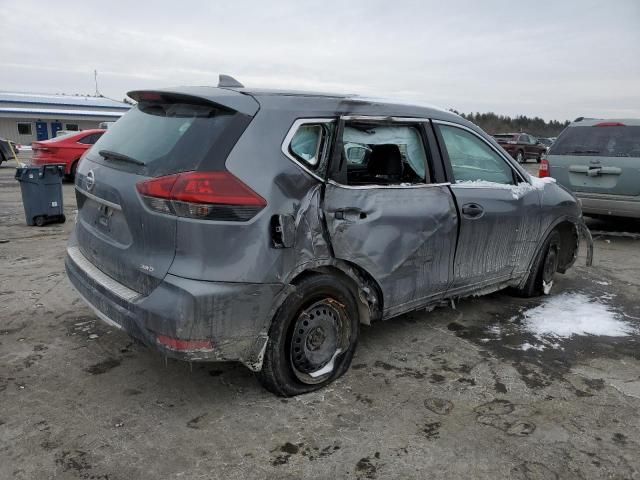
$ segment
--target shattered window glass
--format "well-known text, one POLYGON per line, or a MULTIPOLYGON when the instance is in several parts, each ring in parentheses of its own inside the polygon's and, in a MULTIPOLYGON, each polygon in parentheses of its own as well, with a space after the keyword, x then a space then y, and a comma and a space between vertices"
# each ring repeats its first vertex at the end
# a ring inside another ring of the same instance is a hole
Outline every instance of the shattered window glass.
POLYGON ((300 126, 294 135, 291 141, 290 148, 292 154, 301 160, 313 166, 317 165, 319 161, 322 134, 323 130, 321 125, 308 124, 300 126))
POLYGON ((348 122, 345 127, 343 137, 343 157, 346 161, 347 171, 347 184, 352 185, 423 184, 429 181, 426 169, 426 154, 421 135, 417 127, 404 125, 379 125, 372 123, 348 122))
POLYGON ((453 175, 456 183, 482 181, 503 184, 514 184, 513 172, 507 162, 487 144, 471 133, 456 127, 440 125, 440 129, 453 171, 453 175))

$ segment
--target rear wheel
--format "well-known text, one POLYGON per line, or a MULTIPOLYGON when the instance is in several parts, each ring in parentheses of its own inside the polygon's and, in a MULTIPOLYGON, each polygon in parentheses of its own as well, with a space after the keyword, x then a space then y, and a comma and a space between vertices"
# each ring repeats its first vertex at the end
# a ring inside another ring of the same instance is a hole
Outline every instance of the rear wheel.
POLYGON ((262 368, 259 378, 264 387, 274 393, 284 396, 292 396, 317 390, 338 378, 348 369, 355 351, 359 330, 359 321, 356 300, 350 288, 339 278, 326 274, 319 274, 304 278, 296 287, 296 290, 284 302, 275 316, 271 328, 262 368))
POLYGON ((548 237, 536 259, 523 288, 513 290, 516 295, 524 297, 532 297, 539 296, 543 294, 549 294, 553 285, 554 277, 558 267, 560 255, 560 233, 555 229, 548 237))
POLYGON ((521 150, 519 150, 516 155, 516 160, 518 163, 522 163, 525 161, 524 152, 521 150))

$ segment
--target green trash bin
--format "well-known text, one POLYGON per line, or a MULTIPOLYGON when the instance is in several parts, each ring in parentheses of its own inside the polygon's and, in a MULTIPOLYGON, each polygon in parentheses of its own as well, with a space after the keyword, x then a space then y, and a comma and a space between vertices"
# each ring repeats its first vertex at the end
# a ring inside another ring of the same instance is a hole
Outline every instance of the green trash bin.
POLYGON ((64 175, 64 165, 56 165, 52 164, 38 167, 20 167, 16 169, 15 177, 20 183, 22 197, 27 225, 31 226, 35 225, 40 226, 55 222, 64 223, 66 219, 63 212, 62 179, 64 175))

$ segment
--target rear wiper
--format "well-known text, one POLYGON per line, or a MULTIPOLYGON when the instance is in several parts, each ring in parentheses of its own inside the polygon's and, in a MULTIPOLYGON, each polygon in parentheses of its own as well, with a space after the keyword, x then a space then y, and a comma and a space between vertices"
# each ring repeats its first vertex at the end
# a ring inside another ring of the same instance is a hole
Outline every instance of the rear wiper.
POLYGON ((568 152, 568 154, 585 154, 589 153, 596 154, 600 153, 600 151, 596 150, 576 150, 568 152))
POLYGON ((110 159, 120 161, 131 163, 142 166, 147 165, 141 161, 124 154, 109 150, 99 150, 99 155, 106 159, 110 159))

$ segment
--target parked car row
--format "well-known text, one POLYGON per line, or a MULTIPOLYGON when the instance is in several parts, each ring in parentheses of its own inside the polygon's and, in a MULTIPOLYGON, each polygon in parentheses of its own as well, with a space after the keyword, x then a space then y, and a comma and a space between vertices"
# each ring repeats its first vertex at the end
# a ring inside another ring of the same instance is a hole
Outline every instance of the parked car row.
MULTIPOLYGON (((577 198, 553 181, 531 177, 502 147, 492 137, 458 115, 436 109, 343 95, 247 89, 233 79, 222 77, 219 86, 129 92, 138 103, 103 134, 76 167, 77 222, 67 248, 66 269, 72 284, 101 319, 171 357, 192 361, 239 361, 255 372, 266 388, 280 395, 295 395, 315 390, 337 379, 348 369, 358 343, 359 325, 430 307, 449 299, 488 293, 510 286, 517 295, 532 296, 548 293, 557 272, 563 273, 573 265, 584 226, 577 198)), ((33 144, 40 161, 63 142, 81 143, 77 137, 33 144)), ((533 149, 524 155, 539 157, 533 149)))
POLYGON ((618 216, 623 217, 640 218, 640 119, 607 120, 578 118, 561 133, 542 160, 539 172, 539 177, 553 177, 560 184, 572 191, 581 202, 583 212, 589 216, 598 217, 618 216))

